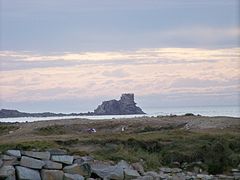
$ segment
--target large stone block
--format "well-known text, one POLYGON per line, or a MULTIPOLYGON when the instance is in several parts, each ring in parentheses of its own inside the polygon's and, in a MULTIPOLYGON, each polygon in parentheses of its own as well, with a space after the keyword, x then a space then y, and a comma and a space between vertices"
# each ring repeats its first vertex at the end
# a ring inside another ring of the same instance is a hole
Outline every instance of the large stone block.
POLYGON ((48 160, 50 159, 50 152, 39 152, 27 151, 23 151, 22 153, 23 155, 39 159, 48 160))
POLYGON ((130 169, 124 169, 124 179, 126 180, 136 179, 141 176, 140 175, 138 172, 138 171, 130 169))
POLYGON ((64 180, 84 180, 84 177, 78 174, 72 174, 64 173, 64 180))
POLYGON ((37 169, 43 169, 41 168, 45 165, 44 161, 40 160, 39 160, 25 156, 22 156, 20 163, 21 166, 30 167, 28 168, 37 169))
POLYGON ((83 176, 90 177, 91 173, 91 166, 90 168, 89 164, 85 163, 81 164, 72 164, 74 165, 64 167, 63 170, 65 173, 74 174, 78 174, 83 176))
POLYGON ((47 170, 43 169, 42 168, 41 173, 42 180, 63 180, 63 177, 64 173, 62 171, 58 170, 47 170))
POLYGON ((18 162, 17 157, 13 156, 3 155, 1 156, 3 163, 2 165, 7 166, 19 165, 19 160, 18 162))
POLYGON ((39 171, 24 167, 20 166, 16 166, 17 176, 19 180, 41 180, 40 174, 39 171))
POLYGON ((99 164, 92 164, 91 167, 92 169, 92 173, 96 174, 98 176, 103 179, 108 179, 119 180, 123 180, 124 178, 124 169, 122 167, 118 166, 114 166, 103 164, 97 163, 99 164))
POLYGON ((91 157, 89 156, 85 156, 76 158, 75 157, 74 164, 81 164, 85 162, 87 163, 91 163, 95 160, 91 157))
POLYGON ((44 168, 47 169, 56 169, 57 170, 62 169, 62 164, 60 163, 55 162, 48 160, 43 161, 45 162, 44 168))
POLYGON ((18 150, 9 150, 5 153, 8 155, 13 156, 19 158, 21 158, 21 152, 18 150))
POLYGON ((5 161, 13 160, 17 160, 17 157, 6 155, 1 155, 1 159, 5 161))
POLYGON ((0 179, 14 180, 16 179, 15 176, 15 170, 13 166, 2 166, 0 169, 0 179))
POLYGON ((73 163, 73 156, 65 155, 53 155, 51 158, 52 161, 60 162, 65 164, 70 165, 73 163))

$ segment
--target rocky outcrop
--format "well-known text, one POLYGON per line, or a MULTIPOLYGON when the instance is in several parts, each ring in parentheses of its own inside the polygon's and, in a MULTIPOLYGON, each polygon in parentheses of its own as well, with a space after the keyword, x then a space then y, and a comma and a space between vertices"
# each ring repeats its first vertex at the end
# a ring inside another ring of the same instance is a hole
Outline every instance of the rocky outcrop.
POLYGON ((145 114, 140 107, 136 106, 136 104, 134 100, 134 94, 122 94, 121 99, 119 100, 115 100, 105 101, 94 110, 94 112, 80 113, 71 113, 67 114, 61 113, 53 113, 49 112, 37 113, 31 113, 21 112, 17 110, 3 109, 0 110, 0 118, 5 118, 26 117, 51 117, 72 116, 79 116, 104 115, 122 115, 141 114, 145 114))
POLYGON ((136 104, 134 100, 134 94, 122 94, 121 99, 119 100, 115 100, 105 101, 94 110, 94 114, 97 115, 122 115, 139 114, 145 114, 140 107, 136 106, 136 104))
POLYGON ((2 154, 0 158, 0 179, 13 180, 82 180, 87 179, 92 180, 96 179, 129 180, 149 180, 162 179, 166 180, 170 179, 183 180, 187 179, 198 180, 233 179, 240 179, 240 164, 236 169, 232 169, 232 175, 210 175, 206 172, 193 172, 187 171, 184 167, 174 168, 162 167, 157 171, 144 171, 144 169, 141 162, 130 164, 123 160, 116 164, 115 165, 111 163, 102 161, 98 161, 88 156, 81 157, 79 156, 72 156, 65 154, 59 155, 55 155, 56 153, 62 151, 41 152, 27 151, 20 151, 20 157, 18 152, 14 150, 9 150, 11 151, 7 151, 9 155, 2 154), (6 166, 6 161, 9 161, 10 159, 20 161, 20 165, 19 163, 9 162, 6 166), (48 158, 53 160, 39 160, 42 158, 48 158), (49 158, 48 153, 51 153, 49 158), (59 161, 54 163, 54 160, 59 161), (62 155, 62 158, 58 157, 62 155), (25 161, 25 163, 21 162, 25 161), (17 155, 18 157, 14 156, 17 155))
POLYGON ((81 113, 68 113, 70 114, 58 113, 47 112, 39 113, 31 113, 21 112, 17 110, 3 109, 1 109, 0 112, 0 118, 8 118, 25 117, 54 117, 71 116, 76 116, 89 115, 93 115, 93 112, 81 113))

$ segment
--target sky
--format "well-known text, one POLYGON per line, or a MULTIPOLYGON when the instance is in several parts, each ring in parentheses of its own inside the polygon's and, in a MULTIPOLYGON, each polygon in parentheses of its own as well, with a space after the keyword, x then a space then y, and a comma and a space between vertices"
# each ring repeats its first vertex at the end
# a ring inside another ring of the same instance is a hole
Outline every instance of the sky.
POLYGON ((0 108, 16 109, 29 112, 41 112, 45 111, 60 112, 80 112, 91 111, 104 100, 119 99, 122 93, 134 93, 136 101, 140 107, 145 108, 157 107, 208 106, 239 105, 240 99, 240 19, 240 0, 180 0, 123 0, 119 1, 111 0, 43 0, 39 1, 25 0, 0 0, 0 108))

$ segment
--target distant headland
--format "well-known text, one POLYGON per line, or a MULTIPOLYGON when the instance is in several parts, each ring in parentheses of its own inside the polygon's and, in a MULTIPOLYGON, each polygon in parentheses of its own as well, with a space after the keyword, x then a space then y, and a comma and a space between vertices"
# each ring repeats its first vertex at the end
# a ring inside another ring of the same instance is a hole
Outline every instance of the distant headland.
POLYGON ((134 94, 122 94, 120 100, 115 100, 115 99, 107 101, 105 101, 94 110, 94 112, 80 113, 68 113, 70 114, 60 113, 45 112, 41 113, 31 113, 21 112, 17 110, 3 109, 0 110, 0 118, 5 118, 24 117, 47 117, 74 116, 89 115, 87 116, 94 115, 124 115, 141 114, 145 114, 140 107, 136 106, 136 104, 134 100, 134 94))

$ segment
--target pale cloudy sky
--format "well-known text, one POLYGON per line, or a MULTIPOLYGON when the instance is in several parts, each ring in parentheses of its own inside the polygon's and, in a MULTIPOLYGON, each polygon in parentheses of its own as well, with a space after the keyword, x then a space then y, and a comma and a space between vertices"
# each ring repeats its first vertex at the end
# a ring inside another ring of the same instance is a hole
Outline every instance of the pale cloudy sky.
POLYGON ((190 0, 123 0, 119 1, 111 0, 43 0, 39 1, 23 0, 1 0, 0 15, 0 77, 0 108, 18 109, 24 111, 41 111, 72 112, 91 111, 103 100, 118 98, 123 92, 134 92, 139 106, 145 108, 170 106, 199 106, 222 105, 238 105, 239 101, 240 54, 239 39, 240 35, 239 18, 239 0, 204 0, 200 1, 190 0))

